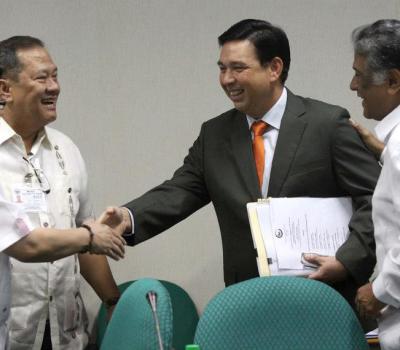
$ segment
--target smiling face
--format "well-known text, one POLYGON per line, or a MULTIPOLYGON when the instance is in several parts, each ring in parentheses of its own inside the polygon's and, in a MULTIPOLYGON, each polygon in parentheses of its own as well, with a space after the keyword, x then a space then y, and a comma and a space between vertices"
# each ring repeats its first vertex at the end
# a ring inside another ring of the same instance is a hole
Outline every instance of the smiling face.
POLYGON ((257 119, 262 117, 274 104, 278 100, 283 88, 282 84, 279 79, 283 65, 281 59, 275 58, 269 63, 265 65, 261 65, 254 46, 250 41, 245 40, 227 42, 222 46, 218 63, 220 70, 220 83, 226 94, 234 104, 235 108, 248 115, 257 119))
POLYGON ((381 120, 393 109, 391 101, 391 97, 388 92, 389 86, 386 80, 380 84, 374 84, 372 74, 368 69, 366 59, 364 56, 355 54, 353 65, 354 75, 350 84, 350 89, 357 92, 358 97, 362 98, 362 103, 364 116, 368 119, 381 120))
POLYGON ((12 123, 16 127, 16 131, 26 129, 32 132, 36 132, 42 128, 47 124, 55 120, 57 116, 56 107, 58 96, 60 92, 60 88, 57 78, 57 68, 53 62, 47 50, 41 47, 36 47, 17 51, 17 57, 22 66, 22 70, 18 74, 17 79, 7 78, 7 84, 6 111, 5 109, 6 116, 12 123))

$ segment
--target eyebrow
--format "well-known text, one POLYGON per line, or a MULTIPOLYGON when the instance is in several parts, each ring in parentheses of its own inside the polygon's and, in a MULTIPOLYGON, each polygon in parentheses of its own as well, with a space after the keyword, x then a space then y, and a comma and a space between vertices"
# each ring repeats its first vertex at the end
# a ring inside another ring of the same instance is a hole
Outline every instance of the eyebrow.
POLYGON ((50 70, 46 68, 42 68, 37 71, 36 73, 38 74, 45 73, 47 74, 49 70, 52 73, 50 74, 56 73, 58 72, 58 68, 56 67, 51 69, 50 70))
POLYGON ((242 61, 234 61, 230 62, 227 64, 222 63, 220 60, 217 62, 217 65, 222 66, 220 65, 227 66, 233 66, 237 65, 244 66, 248 66, 250 65, 242 61))

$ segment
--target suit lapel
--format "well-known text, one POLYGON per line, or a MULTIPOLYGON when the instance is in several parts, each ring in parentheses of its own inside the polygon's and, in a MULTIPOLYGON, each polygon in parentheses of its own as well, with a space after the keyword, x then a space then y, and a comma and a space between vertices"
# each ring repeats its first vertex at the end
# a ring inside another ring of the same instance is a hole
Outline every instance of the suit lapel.
POLYGON ((244 185, 247 189, 254 201, 262 197, 259 186, 252 150, 252 144, 251 135, 245 114, 235 111, 235 118, 234 116, 232 131, 230 137, 230 142, 237 169, 237 173, 242 177, 244 185))
POLYGON ((305 112, 305 107, 302 101, 288 90, 287 104, 283 115, 273 159, 268 192, 268 197, 279 197, 281 192, 282 187, 286 179, 297 150, 298 146, 300 143, 305 129, 307 125, 306 121, 301 117, 305 112))

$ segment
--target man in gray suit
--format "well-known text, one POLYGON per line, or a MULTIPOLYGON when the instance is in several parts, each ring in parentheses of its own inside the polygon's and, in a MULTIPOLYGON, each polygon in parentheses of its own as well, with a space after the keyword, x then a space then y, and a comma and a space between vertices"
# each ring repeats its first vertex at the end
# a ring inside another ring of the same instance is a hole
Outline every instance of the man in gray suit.
POLYGON ((353 200, 354 214, 349 225, 350 231, 349 237, 334 257, 308 257, 320 267, 310 277, 334 284, 349 300, 353 300, 355 287, 366 283, 375 263, 373 232, 371 220, 371 198, 379 172, 378 165, 348 121, 348 112, 342 108, 292 94, 285 86, 290 64, 290 50, 288 40, 283 30, 267 22, 259 20, 244 20, 235 24, 219 37, 220 51, 219 65, 221 86, 232 101, 235 108, 203 124, 199 136, 191 148, 183 164, 174 174, 172 178, 129 203, 123 208, 110 208, 102 215, 104 220, 113 225, 125 225, 127 231, 134 231, 131 244, 137 244, 146 240, 174 225, 211 201, 214 205, 221 231, 223 248, 225 284, 229 285, 258 275, 255 254, 246 211, 246 203, 253 202, 262 197, 328 197, 351 196, 353 200), (259 135, 252 124, 260 121, 266 122, 264 133, 259 135), (263 163, 256 163, 253 156, 259 157, 261 151, 263 163))

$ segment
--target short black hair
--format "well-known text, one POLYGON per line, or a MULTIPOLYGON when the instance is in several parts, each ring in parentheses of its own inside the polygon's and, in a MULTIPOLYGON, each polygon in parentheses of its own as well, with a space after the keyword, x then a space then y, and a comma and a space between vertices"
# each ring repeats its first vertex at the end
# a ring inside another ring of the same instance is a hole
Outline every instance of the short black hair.
POLYGON ((285 32, 280 28, 266 21, 253 19, 245 19, 235 24, 218 37, 218 43, 222 47, 225 43, 238 40, 248 40, 253 44, 256 49, 257 56, 261 64, 264 65, 270 62, 275 57, 279 57, 283 63, 283 70, 280 79, 283 84, 287 79, 290 65, 290 48, 288 39, 285 32))
POLYGON ((18 73, 23 69, 22 65, 17 56, 17 51, 37 47, 45 47, 44 43, 39 39, 29 36, 14 36, 0 42, 0 78, 10 77, 14 80, 18 80, 18 73))

